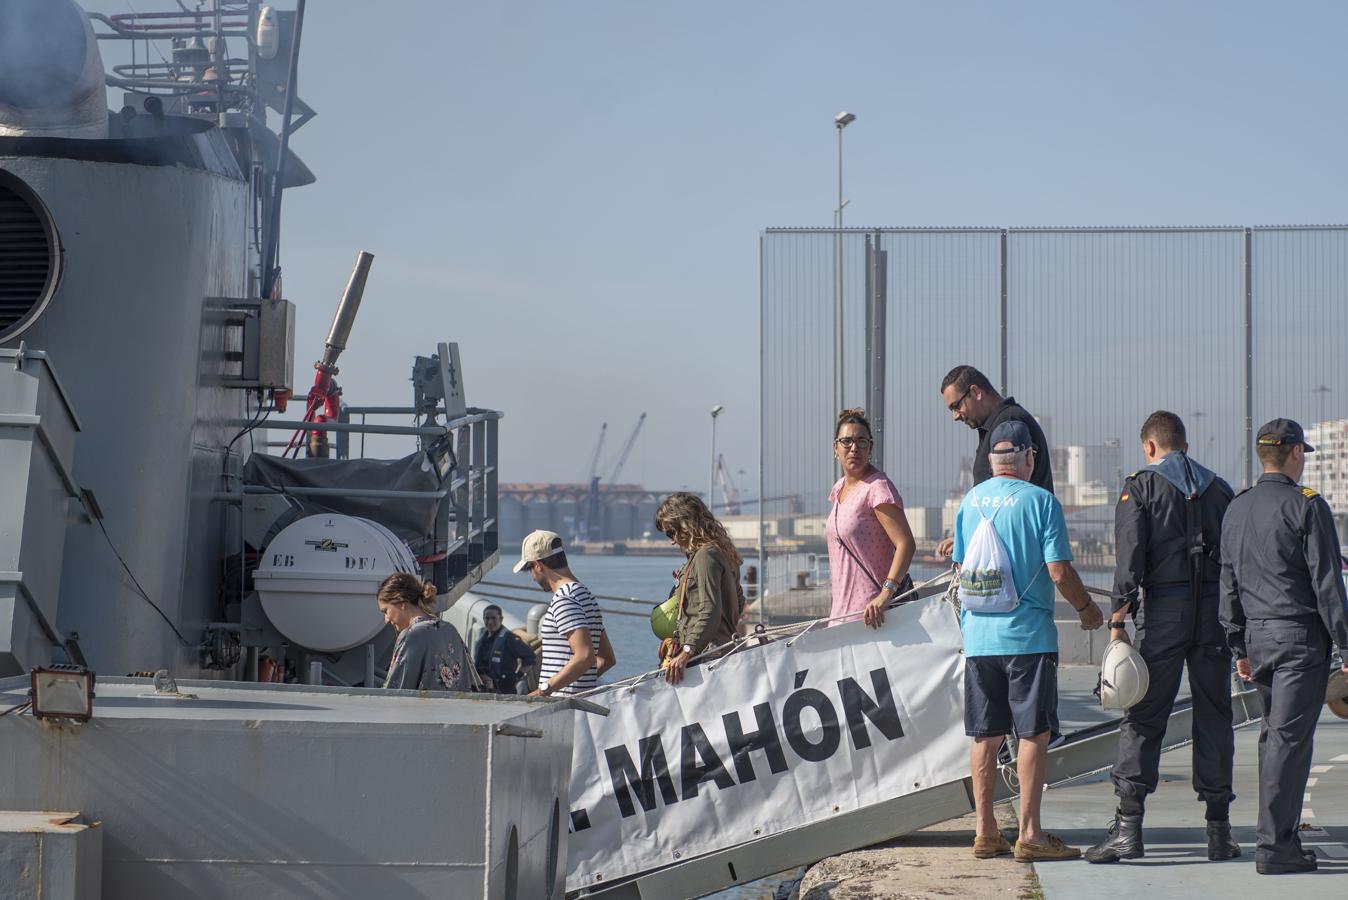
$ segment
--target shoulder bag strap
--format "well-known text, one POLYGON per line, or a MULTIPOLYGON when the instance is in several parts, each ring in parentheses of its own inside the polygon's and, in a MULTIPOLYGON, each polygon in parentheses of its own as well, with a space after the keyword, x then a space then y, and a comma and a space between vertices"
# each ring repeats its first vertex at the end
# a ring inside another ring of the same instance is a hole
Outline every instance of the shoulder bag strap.
POLYGON ((678 614, 678 619, 682 619, 685 607, 686 591, 693 559, 696 554, 696 550, 693 555, 688 558, 681 574, 679 593, 679 598, 677 606, 678 614))
POLYGON ((835 505, 832 512, 834 519, 834 528, 838 543, 864 573, 878 592, 882 587, 881 583, 877 581, 865 564, 849 546, 842 536, 838 522, 837 511, 841 502, 841 498, 835 505))

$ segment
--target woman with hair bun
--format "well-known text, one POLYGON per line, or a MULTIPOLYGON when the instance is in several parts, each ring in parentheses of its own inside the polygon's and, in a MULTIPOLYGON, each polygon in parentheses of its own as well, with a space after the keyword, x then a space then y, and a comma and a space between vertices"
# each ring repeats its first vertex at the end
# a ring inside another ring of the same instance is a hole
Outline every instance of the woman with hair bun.
POLYGON ((834 453, 843 473, 829 495, 831 509, 826 526, 832 594, 831 619, 861 613, 866 625, 876 629, 883 623, 885 606, 895 597, 911 589, 912 583, 908 573, 916 548, 899 493, 890 479, 870 462, 874 443, 869 423, 862 409, 850 408, 840 412, 835 428, 834 453))
POLYGON ((456 629, 435 614, 436 588, 409 573, 394 573, 381 582, 377 595, 378 607, 386 622, 398 632, 392 659, 383 688, 440 691, 468 691, 472 689, 472 671, 466 647, 456 629))
POLYGON ((678 590, 680 598, 675 635, 662 649, 662 666, 668 681, 674 685, 681 681, 688 661, 695 656, 732 640, 743 608, 743 595, 739 582, 740 557, 725 529, 696 494, 678 492, 666 497, 656 512, 655 525, 688 556, 688 560, 679 574, 678 590))

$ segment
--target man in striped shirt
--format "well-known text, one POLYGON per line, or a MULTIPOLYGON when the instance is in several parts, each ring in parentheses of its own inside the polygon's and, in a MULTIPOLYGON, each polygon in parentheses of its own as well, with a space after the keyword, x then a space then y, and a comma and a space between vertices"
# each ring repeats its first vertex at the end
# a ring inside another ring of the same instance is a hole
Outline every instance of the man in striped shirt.
POLYGON ((540 588, 553 594, 541 623, 542 655, 539 688, 530 695, 578 694, 596 687, 600 675, 616 664, 616 657, 604 628, 600 607, 590 592, 570 571, 560 535, 538 529, 523 540, 520 561, 513 567, 516 574, 527 569, 540 588))

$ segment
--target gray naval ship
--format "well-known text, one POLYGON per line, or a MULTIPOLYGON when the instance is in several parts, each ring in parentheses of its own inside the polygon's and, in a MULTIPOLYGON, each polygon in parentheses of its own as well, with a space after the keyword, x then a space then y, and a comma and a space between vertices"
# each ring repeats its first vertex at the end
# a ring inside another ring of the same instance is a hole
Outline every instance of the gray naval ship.
POLYGON ((408 570, 434 582, 445 608, 496 563, 497 412, 466 405, 458 346, 449 341, 408 349, 412 402, 359 408, 344 401, 337 369, 372 271, 373 256, 361 252, 325 343, 312 336, 314 387, 294 381, 294 307, 283 292, 279 248, 283 192, 316 180, 290 147, 291 137, 314 113, 294 91, 305 12, 225 0, 126 15, 89 15, 69 0, 0 0, 0 677, 0 896, 53 898, 290 897, 561 897, 574 704, 378 690, 394 639, 374 605, 374 589, 388 573, 408 570), (366 433, 401 436, 407 455, 397 460, 358 459, 351 451, 366 433), (124 61, 105 72, 100 43, 124 61))

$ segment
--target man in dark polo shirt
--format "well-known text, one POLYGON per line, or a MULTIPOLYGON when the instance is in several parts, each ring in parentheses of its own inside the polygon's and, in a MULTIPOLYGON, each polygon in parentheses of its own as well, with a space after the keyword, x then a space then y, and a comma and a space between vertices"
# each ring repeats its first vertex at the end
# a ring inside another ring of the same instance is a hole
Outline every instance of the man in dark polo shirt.
MULTIPOLYGON (((1028 430, 1035 450, 1033 470, 1029 482, 1053 494, 1054 490, 1047 440, 1037 420, 1011 397, 1002 398, 984 374, 973 366, 961 365, 952 369, 944 378, 941 385, 942 398, 953 418, 978 432, 979 438, 972 469, 973 483, 977 485, 993 477, 989 459, 990 435, 1000 423, 1015 421, 1022 422, 1028 430)), ((938 554, 949 557, 953 540, 947 537, 938 546, 938 554)))

